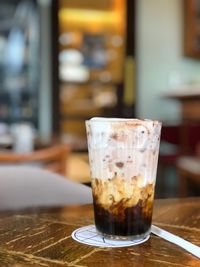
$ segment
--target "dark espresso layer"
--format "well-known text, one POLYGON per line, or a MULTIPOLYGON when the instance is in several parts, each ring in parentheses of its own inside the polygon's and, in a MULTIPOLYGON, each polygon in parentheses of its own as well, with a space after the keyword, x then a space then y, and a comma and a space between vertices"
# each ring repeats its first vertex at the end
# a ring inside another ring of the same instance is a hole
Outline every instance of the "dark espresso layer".
POLYGON ((150 230, 151 223, 152 217, 152 209, 154 188, 153 184, 149 184, 143 187, 138 187, 136 183, 132 183, 124 188, 123 185, 124 181, 118 178, 115 178, 108 181, 97 179, 93 180, 94 213, 95 217, 95 224, 98 230, 103 233, 108 235, 127 236, 135 236, 144 234, 150 230), (118 190, 120 193, 116 199, 115 194, 118 190), (128 188, 128 192, 123 191, 123 189, 128 188), (133 190, 131 194, 130 188, 133 190), (116 179, 118 180, 116 184, 116 179))
POLYGON ((140 202, 135 206, 131 207, 124 210, 124 214, 122 215, 120 211, 120 204, 119 206, 119 210, 118 214, 113 214, 106 210, 100 205, 94 203, 95 224, 98 230, 103 233, 108 235, 129 236, 141 235, 149 231, 151 224, 152 212, 152 208, 147 214, 143 211, 143 207, 141 205, 140 207, 140 202))

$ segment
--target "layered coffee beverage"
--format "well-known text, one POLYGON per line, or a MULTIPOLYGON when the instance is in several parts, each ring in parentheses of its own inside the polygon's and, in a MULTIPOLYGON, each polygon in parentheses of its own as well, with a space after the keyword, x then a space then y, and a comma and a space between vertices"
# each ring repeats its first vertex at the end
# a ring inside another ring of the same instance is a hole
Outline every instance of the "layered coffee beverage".
POLYGON ((107 237, 119 239, 128 239, 139 240, 148 236, 150 231, 152 216, 154 193, 160 137, 161 123, 157 121, 130 119, 118 119, 94 118, 86 122, 89 155, 94 206, 95 224, 98 231, 107 237))

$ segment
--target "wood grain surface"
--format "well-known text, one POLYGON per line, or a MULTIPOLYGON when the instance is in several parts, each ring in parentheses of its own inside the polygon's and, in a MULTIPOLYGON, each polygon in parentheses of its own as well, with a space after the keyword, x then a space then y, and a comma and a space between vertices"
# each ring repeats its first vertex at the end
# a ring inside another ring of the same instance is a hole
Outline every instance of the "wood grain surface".
MULTIPOLYGON (((200 260, 173 244, 153 235, 149 240, 141 245, 123 248, 99 248, 81 244, 75 241, 71 237, 72 231, 82 226, 93 224, 93 212, 91 204, 86 206, 67 207, 63 208, 20 211, 1 213, 0 218, 0 267, 15 266, 15 267, 34 266, 50 266, 55 267, 66 266, 83 267, 87 266, 92 267, 120 267, 124 266, 129 267, 147 267, 145 266, 157 267, 164 266, 175 267, 200 266, 200 260)), ((187 198, 189 199, 159 200, 155 200, 154 210, 153 223, 158 226, 184 238, 200 246, 200 198, 187 198)))

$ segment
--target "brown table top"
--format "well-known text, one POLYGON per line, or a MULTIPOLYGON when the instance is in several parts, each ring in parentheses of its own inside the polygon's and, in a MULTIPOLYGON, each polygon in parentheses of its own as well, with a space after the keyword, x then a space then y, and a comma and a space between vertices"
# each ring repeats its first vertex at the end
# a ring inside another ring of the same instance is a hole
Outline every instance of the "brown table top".
MULTIPOLYGON (((83 266, 96 267, 100 266, 109 267, 120 267, 124 266, 128 267, 145 266, 157 267, 164 266, 164 267, 171 266, 175 267, 200 266, 200 260, 190 254, 179 247, 153 235, 148 241, 140 245, 123 248, 99 248, 81 244, 75 241, 71 237, 72 231, 82 226, 93 224, 93 213, 91 205, 68 207, 57 209, 35 211, 0 213, 0 266, 14 266, 18 267, 25 266, 51 266, 55 267, 64 266, 68 266, 85 267, 83 266)), ((187 198, 189 199, 159 200, 155 200, 153 223, 158 226, 182 237, 200 246, 200 198, 187 198)))

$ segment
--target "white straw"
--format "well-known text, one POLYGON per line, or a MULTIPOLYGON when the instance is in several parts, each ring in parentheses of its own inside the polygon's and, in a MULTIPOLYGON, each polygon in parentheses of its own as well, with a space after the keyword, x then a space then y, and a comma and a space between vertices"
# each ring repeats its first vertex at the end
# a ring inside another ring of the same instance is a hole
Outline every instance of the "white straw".
POLYGON ((177 236, 154 225, 152 225, 151 230, 152 233, 164 239, 181 247, 192 254, 199 258, 200 258, 200 247, 197 246, 188 241, 184 240, 184 239, 177 236))

